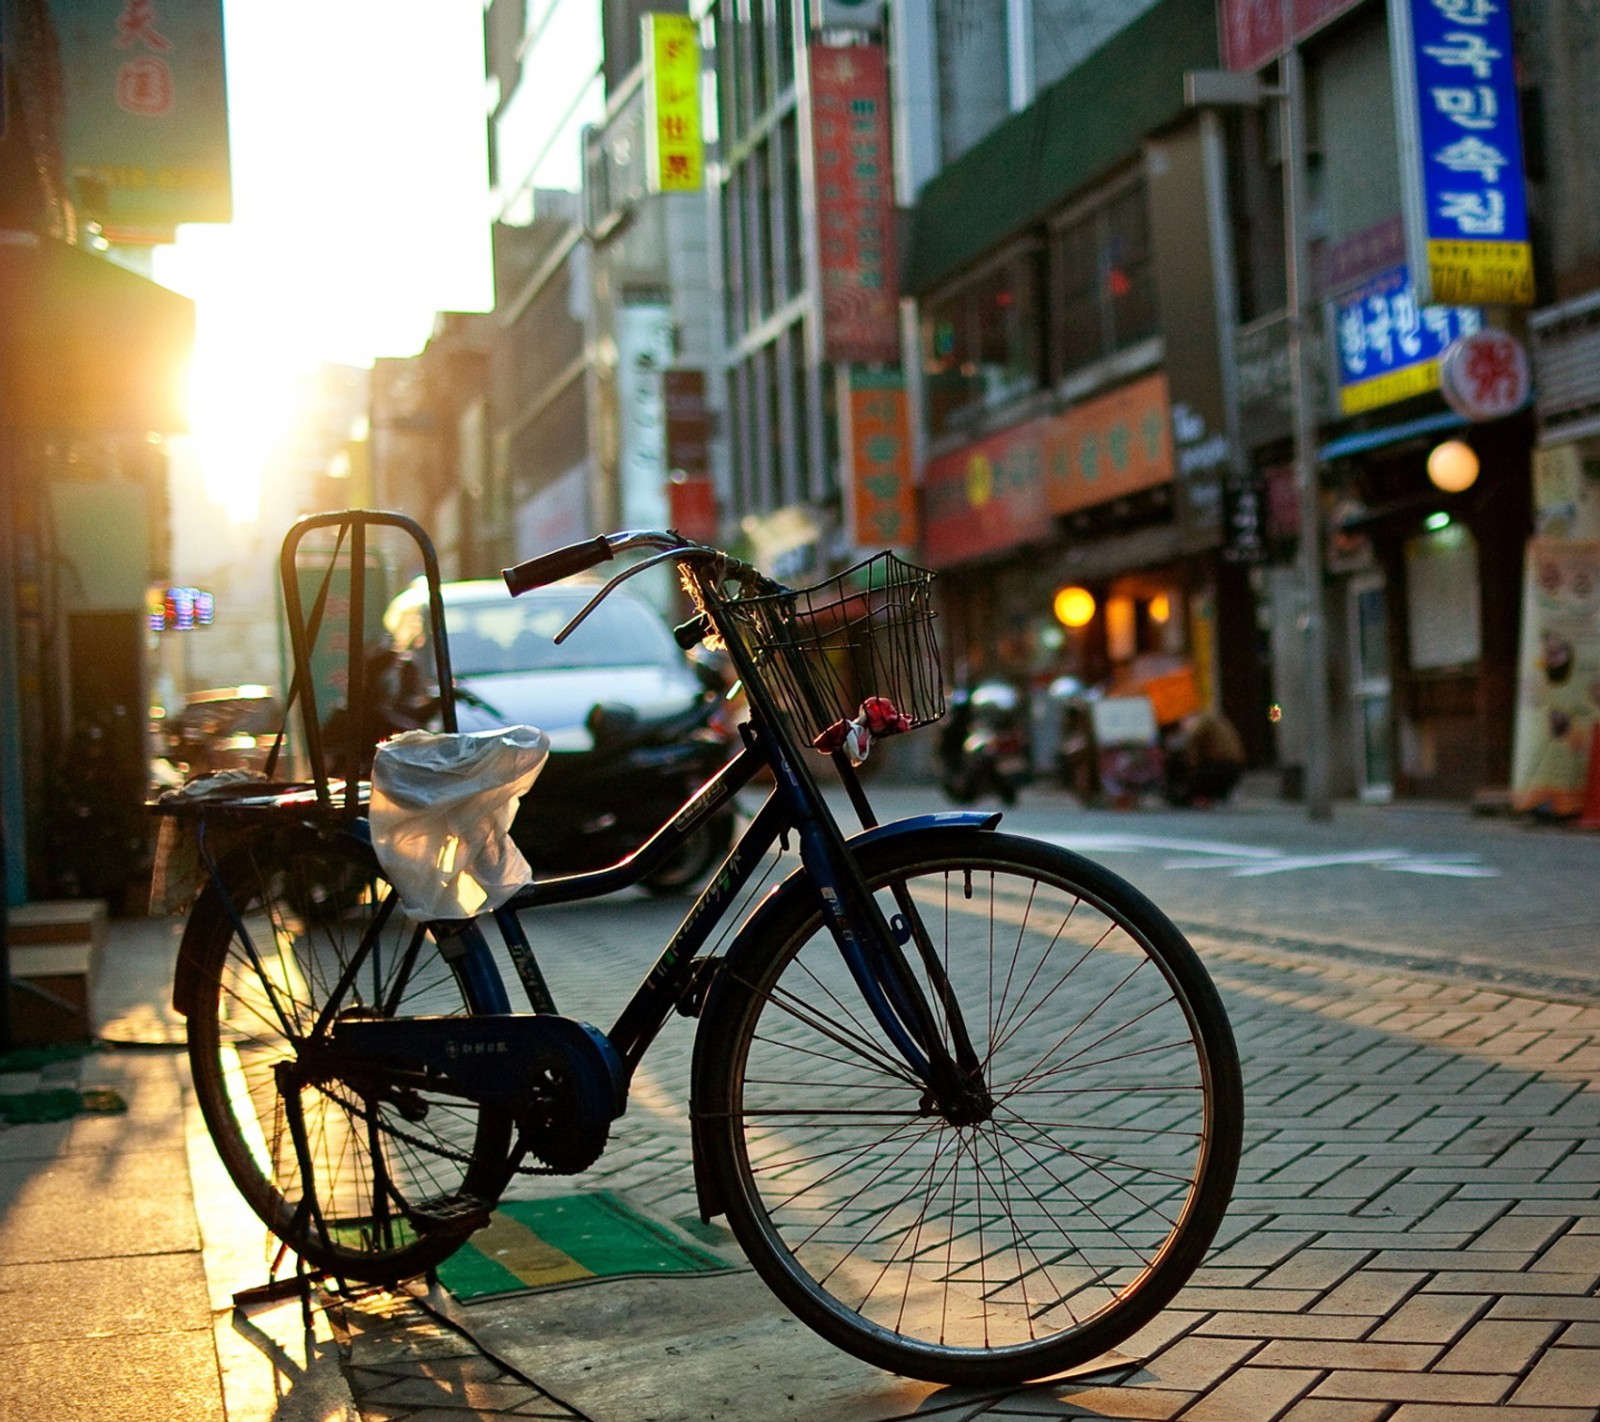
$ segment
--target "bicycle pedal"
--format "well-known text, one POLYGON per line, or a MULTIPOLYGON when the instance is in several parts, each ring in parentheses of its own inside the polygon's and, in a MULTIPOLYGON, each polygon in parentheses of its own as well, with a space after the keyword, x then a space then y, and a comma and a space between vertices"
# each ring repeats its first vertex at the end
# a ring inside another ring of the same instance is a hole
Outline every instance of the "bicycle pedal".
POLYGON ((494 1203, 466 1193, 452 1193, 411 1204, 407 1210, 408 1221, 423 1235, 467 1235, 488 1224, 494 1203))

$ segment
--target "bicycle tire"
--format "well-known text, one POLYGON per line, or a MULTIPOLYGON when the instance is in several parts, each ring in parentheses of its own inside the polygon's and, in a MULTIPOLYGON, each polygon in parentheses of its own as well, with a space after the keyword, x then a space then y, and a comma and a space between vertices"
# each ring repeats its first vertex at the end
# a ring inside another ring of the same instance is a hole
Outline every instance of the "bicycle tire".
MULTIPOLYGON (((835 1345, 883 1369, 943 1384, 1014 1384, 1087 1363, 1131 1336, 1170 1302, 1204 1257, 1227 1208, 1240 1156, 1243 1109, 1238 1055, 1220 998, 1191 946, 1151 901, 1110 871, 1054 845, 980 830, 907 830, 860 849, 860 864, 899 936, 908 937, 889 886, 907 884, 959 1003, 995 1105, 990 1119, 959 1127, 922 1105, 921 1089, 866 1008, 819 913, 801 904, 779 925, 734 945, 701 1025, 709 1053, 695 1108, 710 1181, 750 1262, 790 1311, 835 1345)), ((931 1003, 939 997, 915 948, 904 949, 931 1003)))
POLYGON ((222 890, 209 883, 191 911, 182 951, 189 970, 188 1043, 195 1092, 217 1150, 236 1186, 267 1227, 308 1264, 346 1280, 388 1284, 423 1273, 460 1247, 466 1232, 443 1219, 444 1203, 494 1202, 506 1180, 512 1133, 511 1115, 444 1094, 358 1087, 303 1064, 316 1024, 368 931, 373 944, 328 1020, 340 1015, 391 1016, 484 1012, 466 978, 401 910, 369 847, 339 829, 294 825, 253 835, 221 865, 222 890), (301 1158, 310 1163, 309 1196, 301 1158))

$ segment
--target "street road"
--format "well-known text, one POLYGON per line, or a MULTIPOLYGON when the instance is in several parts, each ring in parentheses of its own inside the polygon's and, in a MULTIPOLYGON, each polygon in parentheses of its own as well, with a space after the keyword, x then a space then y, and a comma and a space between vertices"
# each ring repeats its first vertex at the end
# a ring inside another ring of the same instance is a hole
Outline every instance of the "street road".
MULTIPOLYGON (((1057 842, 1108 865, 1152 897, 1203 949, 1208 938, 1320 952, 1363 961, 1458 971, 1475 979, 1600 995, 1600 834, 1472 815, 1464 808, 1337 805, 1331 825, 1312 824, 1300 807, 1277 801, 1243 799, 1208 810, 1084 811, 1066 794, 1035 787, 1004 815, 1003 827, 1057 842)), ((885 786, 873 792, 882 818, 949 808, 937 791, 885 786)))

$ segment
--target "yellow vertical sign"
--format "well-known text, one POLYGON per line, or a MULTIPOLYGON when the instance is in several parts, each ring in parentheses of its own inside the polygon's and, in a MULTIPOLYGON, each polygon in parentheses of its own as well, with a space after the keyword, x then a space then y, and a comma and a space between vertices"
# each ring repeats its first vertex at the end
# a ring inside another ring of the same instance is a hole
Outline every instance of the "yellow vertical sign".
POLYGON ((697 191, 702 187, 704 154, 701 132, 699 96, 699 50, 695 22, 685 14, 649 13, 644 16, 644 51, 651 65, 646 88, 646 126, 648 150, 648 181, 651 192, 697 191))

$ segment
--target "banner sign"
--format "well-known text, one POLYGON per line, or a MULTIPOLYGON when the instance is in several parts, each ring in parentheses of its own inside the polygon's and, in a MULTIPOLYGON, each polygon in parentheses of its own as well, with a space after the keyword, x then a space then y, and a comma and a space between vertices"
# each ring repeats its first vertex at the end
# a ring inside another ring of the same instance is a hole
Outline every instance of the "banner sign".
POLYGON ((1535 537, 1527 545, 1512 772, 1512 804, 1519 812, 1542 808, 1559 815, 1583 811, 1589 759, 1600 717, 1600 541, 1535 537))
POLYGON ((915 494, 912 482, 909 412, 903 376, 898 369, 879 373, 852 367, 849 373, 848 436, 852 497, 850 515, 855 546, 870 549, 913 547, 917 541, 915 494))
MULTIPOLYGON (((1271 61, 1287 47, 1288 41, 1285 34, 1285 0, 1220 0, 1218 17, 1223 61, 1228 70, 1252 71, 1271 61)), ((1338 15, 1354 7, 1360 0, 1291 0, 1294 30, 1293 39, 1298 41, 1338 15)))
POLYGON ((232 209, 221 0, 51 0, 50 7, 60 47, 65 99, 64 154, 75 202, 82 217, 100 224, 106 239, 126 243, 171 241, 178 223, 231 221, 232 209))
POLYGON ((1172 480, 1174 466, 1166 378, 1157 373, 1057 415, 1025 422, 930 462, 925 475, 925 554, 937 567, 1050 536, 1053 515, 1079 510, 1172 480))
POLYGON ((1478 332, 1483 326, 1482 312, 1472 307, 1420 306, 1406 266, 1388 270, 1338 299, 1336 306, 1339 400, 1342 415, 1350 415, 1440 388, 1440 358, 1456 338, 1478 332))
POLYGON ((1390 0, 1389 12, 1409 258, 1420 300, 1453 303, 1532 305, 1534 292, 1509 0, 1390 0))
POLYGON ((643 18, 644 39, 643 50, 649 65, 646 99, 647 179, 651 192, 699 191, 703 184, 704 148, 701 131, 699 94, 700 58, 695 22, 686 14, 648 13, 643 18))
POLYGON ((836 47, 814 44, 809 47, 813 148, 817 201, 825 359, 838 363, 897 363, 900 358, 888 77, 884 47, 873 44, 836 47))

